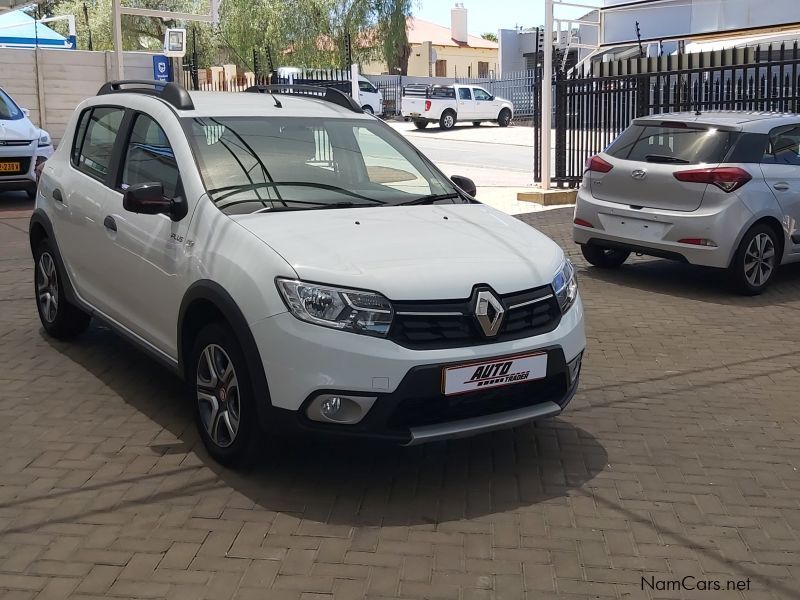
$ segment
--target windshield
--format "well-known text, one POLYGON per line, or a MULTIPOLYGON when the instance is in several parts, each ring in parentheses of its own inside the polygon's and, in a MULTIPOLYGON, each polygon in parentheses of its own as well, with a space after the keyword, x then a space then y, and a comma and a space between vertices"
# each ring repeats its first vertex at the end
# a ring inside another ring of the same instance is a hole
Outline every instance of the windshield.
POLYGON ((0 120, 15 120, 22 119, 24 115, 22 111, 12 99, 2 90, 0 90, 0 120))
POLYGON ((190 138, 205 187, 212 201, 227 214, 344 207, 413 204, 428 201, 458 203, 469 202, 457 194, 453 185, 418 154, 416 150, 384 125, 371 120, 345 119, 315 119, 291 117, 198 117, 187 119, 190 138))

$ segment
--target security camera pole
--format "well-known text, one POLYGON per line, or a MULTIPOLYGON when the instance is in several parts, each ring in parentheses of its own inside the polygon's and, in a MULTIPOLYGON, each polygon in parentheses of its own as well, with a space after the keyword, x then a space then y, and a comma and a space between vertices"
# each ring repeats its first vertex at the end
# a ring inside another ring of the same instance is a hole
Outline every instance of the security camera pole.
POLYGON ((122 6, 121 0, 112 0, 112 26, 113 42, 116 59, 116 75, 119 80, 124 79, 124 67, 123 60, 121 15, 125 14, 157 18, 164 20, 172 19, 188 21, 207 22, 215 24, 219 22, 219 5, 221 0, 211 0, 211 12, 207 15, 129 7, 122 6))

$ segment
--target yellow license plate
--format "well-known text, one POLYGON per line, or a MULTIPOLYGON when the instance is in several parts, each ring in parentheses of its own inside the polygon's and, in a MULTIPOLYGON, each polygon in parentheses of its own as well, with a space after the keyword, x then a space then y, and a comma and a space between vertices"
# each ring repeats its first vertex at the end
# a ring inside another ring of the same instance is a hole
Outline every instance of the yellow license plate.
POLYGON ((9 162, 0 162, 0 172, 18 172, 21 170, 20 166, 20 162, 9 162))

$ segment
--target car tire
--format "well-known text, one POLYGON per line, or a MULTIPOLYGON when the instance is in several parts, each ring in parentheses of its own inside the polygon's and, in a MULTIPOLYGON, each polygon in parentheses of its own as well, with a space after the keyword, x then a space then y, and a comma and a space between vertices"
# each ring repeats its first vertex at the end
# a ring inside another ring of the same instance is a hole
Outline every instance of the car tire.
POLYGON ((481 125, 481 121, 475 121, 471 124, 475 127, 477 127, 481 125))
POLYGON ((191 392, 197 428, 206 449, 217 462, 227 466, 244 465, 254 454, 253 450, 259 429, 252 380, 244 354, 231 328, 225 322, 213 322, 202 328, 198 334, 191 353, 187 383, 191 392))
POLYGON ((37 246, 34 253, 35 264, 34 269, 34 295, 40 320, 46 333, 54 338, 64 340, 72 338, 86 330, 90 323, 91 316, 69 302, 64 291, 65 271, 58 258, 49 240, 45 237, 37 246))
POLYGON ((457 121, 457 117, 455 112, 448 109, 443 112, 440 118, 440 128, 444 130, 448 130, 452 129, 455 125, 457 121))
POLYGON ((500 111, 497 122, 500 127, 508 127, 512 119, 512 115, 510 109, 505 108, 500 111))
POLYGON ((421 130, 426 128, 427 127, 429 123, 426 121, 413 121, 414 125, 416 128, 421 130))
POLYGON ((764 292, 772 281, 780 263, 781 247, 778 237, 774 229, 765 224, 758 224, 750 229, 743 237, 739 245, 729 268, 729 275, 735 290, 744 295, 758 295, 764 292))
POLYGON ((594 245, 581 245, 581 250, 584 257, 590 264, 596 267, 608 269, 620 267, 630 256, 630 251, 616 249, 606 248, 594 245))
POLYGON ((366 113, 372 115, 374 115, 374 111, 372 107, 368 105, 366 105, 362 107, 362 110, 366 113))

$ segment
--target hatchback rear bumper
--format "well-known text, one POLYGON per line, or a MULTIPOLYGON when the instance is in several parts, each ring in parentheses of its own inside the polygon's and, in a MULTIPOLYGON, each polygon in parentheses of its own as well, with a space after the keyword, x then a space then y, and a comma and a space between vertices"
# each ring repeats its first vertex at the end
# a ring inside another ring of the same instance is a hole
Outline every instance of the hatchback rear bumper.
POLYGON ((732 194, 723 204, 687 212, 645 208, 634 209, 627 205, 595 199, 584 187, 578 193, 574 218, 593 224, 592 227, 577 225, 573 226, 573 240, 579 244, 587 244, 628 250, 642 254, 685 261, 691 264, 720 268, 725 268, 730 264, 740 235, 752 218, 752 214, 736 194, 732 194), (714 246, 700 245, 680 242, 687 239, 698 240, 709 240, 714 246))

